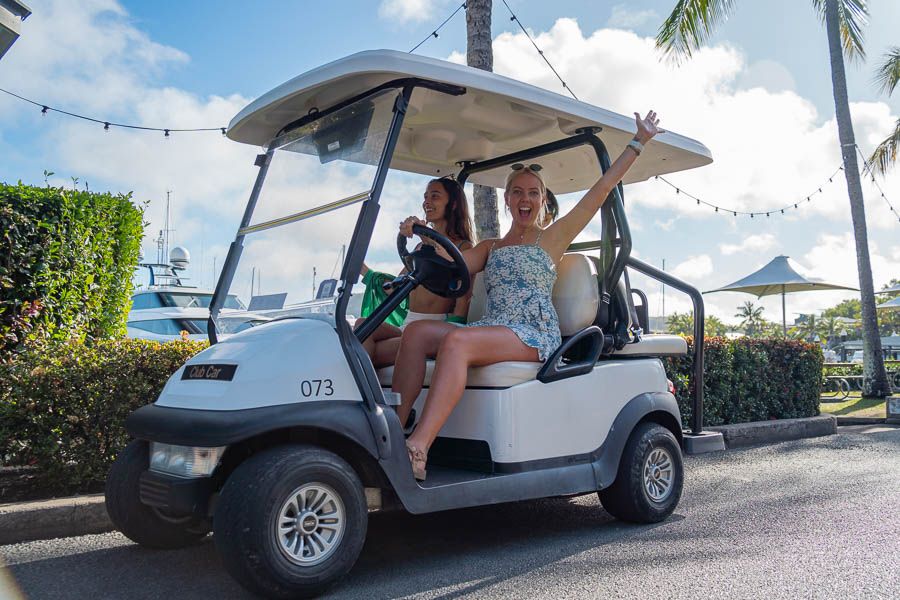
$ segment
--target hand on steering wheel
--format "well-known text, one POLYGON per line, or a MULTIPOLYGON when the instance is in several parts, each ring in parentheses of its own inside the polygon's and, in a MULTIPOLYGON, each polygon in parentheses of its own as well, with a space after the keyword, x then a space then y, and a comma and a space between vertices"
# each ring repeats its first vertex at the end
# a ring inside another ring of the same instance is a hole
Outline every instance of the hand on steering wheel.
POLYGON ((461 252, 454 243, 445 236, 426 226, 424 221, 415 217, 409 217, 401 225, 397 240, 398 254, 412 277, 431 292, 444 297, 453 298, 465 295, 470 288, 470 278, 467 266, 461 252), (426 244, 410 254, 406 248, 407 238, 412 237, 413 233, 423 239, 427 238, 435 244, 426 244), (442 250, 445 257, 438 254, 437 249, 442 250))

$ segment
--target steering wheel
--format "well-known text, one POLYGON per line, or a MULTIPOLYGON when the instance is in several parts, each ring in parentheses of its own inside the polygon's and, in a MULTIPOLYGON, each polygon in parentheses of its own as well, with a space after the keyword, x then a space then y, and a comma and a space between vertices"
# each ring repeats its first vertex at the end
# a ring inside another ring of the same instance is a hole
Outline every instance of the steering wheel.
POLYGON ((412 226, 413 233, 423 238, 431 239, 444 249, 451 257, 451 262, 440 256, 431 245, 424 244, 417 250, 411 253, 407 249, 407 237, 398 233, 397 242, 398 253, 410 276, 431 292, 442 297, 453 298, 464 296, 470 289, 470 275, 463 256, 455 244, 445 236, 428 227, 416 224, 412 226))

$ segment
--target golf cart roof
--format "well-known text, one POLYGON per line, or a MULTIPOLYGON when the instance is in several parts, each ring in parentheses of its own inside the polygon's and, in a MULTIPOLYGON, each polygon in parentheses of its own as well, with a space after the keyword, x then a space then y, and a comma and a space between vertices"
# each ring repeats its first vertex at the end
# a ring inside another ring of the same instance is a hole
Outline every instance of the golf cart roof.
MULTIPOLYGON (((377 50, 358 53, 321 66, 288 81, 255 100, 232 119, 227 132, 228 137, 239 142, 264 146, 270 143, 286 125, 316 110, 321 111, 394 80, 413 78, 463 87, 467 93, 456 96, 421 87, 414 92, 390 168, 437 177, 458 171, 460 161, 479 161, 557 141, 585 127, 602 127, 599 135, 613 158, 620 153, 636 131, 633 117, 617 114, 504 76, 440 60, 389 50, 377 50)), ((698 141, 670 132, 655 137, 625 178, 627 184, 656 176, 712 163, 710 151, 698 141)), ((558 194, 587 189, 595 182, 600 169, 593 149, 585 146, 542 160, 547 185, 558 194)), ((506 170, 494 169, 471 175, 469 182, 503 188, 506 170)))

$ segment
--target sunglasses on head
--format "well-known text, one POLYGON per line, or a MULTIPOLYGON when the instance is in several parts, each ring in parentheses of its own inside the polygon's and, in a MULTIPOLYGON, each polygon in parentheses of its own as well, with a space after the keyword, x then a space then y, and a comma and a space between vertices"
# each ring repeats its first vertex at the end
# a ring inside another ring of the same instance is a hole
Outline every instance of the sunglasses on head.
POLYGON ((514 171, 525 169, 535 172, 538 172, 542 170, 542 166, 540 164, 534 163, 526 166, 522 163, 516 163, 511 165, 511 169, 514 171))

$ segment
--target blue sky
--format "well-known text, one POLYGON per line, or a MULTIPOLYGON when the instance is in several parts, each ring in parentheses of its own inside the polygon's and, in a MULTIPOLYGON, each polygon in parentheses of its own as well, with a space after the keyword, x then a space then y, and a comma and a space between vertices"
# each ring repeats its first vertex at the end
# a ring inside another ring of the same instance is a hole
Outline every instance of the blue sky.
MULTIPOLYGON (((701 140, 712 149, 716 163, 694 172, 673 175, 672 181, 706 200, 741 210, 759 210, 787 204, 818 188, 839 164, 825 38, 809 1, 745 0, 704 51, 680 68, 660 63, 648 44, 673 2, 658 0, 616 2, 507 0, 581 99, 624 113, 656 107, 668 127, 701 140)), ((23 25, 23 36, 0 63, 0 86, 48 104, 101 118, 157 126, 222 126, 247 102, 289 78, 325 62, 371 47, 407 50, 423 38, 459 4, 440 0, 349 1, 326 3, 275 1, 258 4, 222 1, 173 2, 31 0, 34 15, 23 25)), ((181 135, 166 141, 149 133, 100 131, 95 127, 0 97, 0 179, 42 185, 44 168, 56 172, 50 183, 71 185, 71 176, 90 183, 91 189, 133 190, 138 200, 150 200, 145 254, 156 256, 152 240, 160 226, 166 188, 174 191, 175 242, 187 246, 194 256, 195 281, 211 287, 214 258, 220 264, 252 182, 254 149, 243 147, 214 134, 181 135)), ((818 276, 853 285, 855 264, 843 178, 837 178, 805 212, 779 219, 729 219, 699 209, 656 181, 626 189, 637 254, 654 264, 661 264, 706 290, 743 276, 781 252, 790 255, 818 276)), ((858 143, 868 152, 900 115, 900 93, 888 100, 871 83, 873 65, 890 44, 899 45, 900 4, 892 0, 871 0, 872 21, 866 32, 868 63, 847 66, 858 143)), ((501 0, 494 3, 495 68, 499 72, 558 92, 561 88, 510 19, 501 0)), ((873 186, 866 184, 867 206, 876 288, 900 273, 900 228, 873 186)), ((306 291, 310 260, 321 272, 331 272, 336 250, 330 248, 289 268, 263 266, 263 293, 295 286, 306 291)), ((464 15, 460 12, 439 34, 420 47, 420 54, 446 59, 465 51, 464 15)), ((796 295, 788 301, 791 312, 814 311, 847 296, 838 293, 796 295)), ((708 297, 709 311, 730 321, 736 305, 751 297, 726 294, 708 297)), ((392 190, 406 194, 390 217, 415 208, 419 183, 398 179, 392 190)), ((878 182, 900 211, 900 174, 878 182)), ((370 260, 389 269, 394 260, 387 243, 373 250, 370 260)), ((658 288, 647 284, 653 314, 662 310, 658 288)), ((686 309, 687 300, 667 295, 667 312, 686 309)), ((765 301, 767 318, 780 317, 779 301, 765 301)), ((334 231, 332 245, 339 244, 340 232, 334 231)), ((390 225, 379 230, 390 239, 390 225)))

